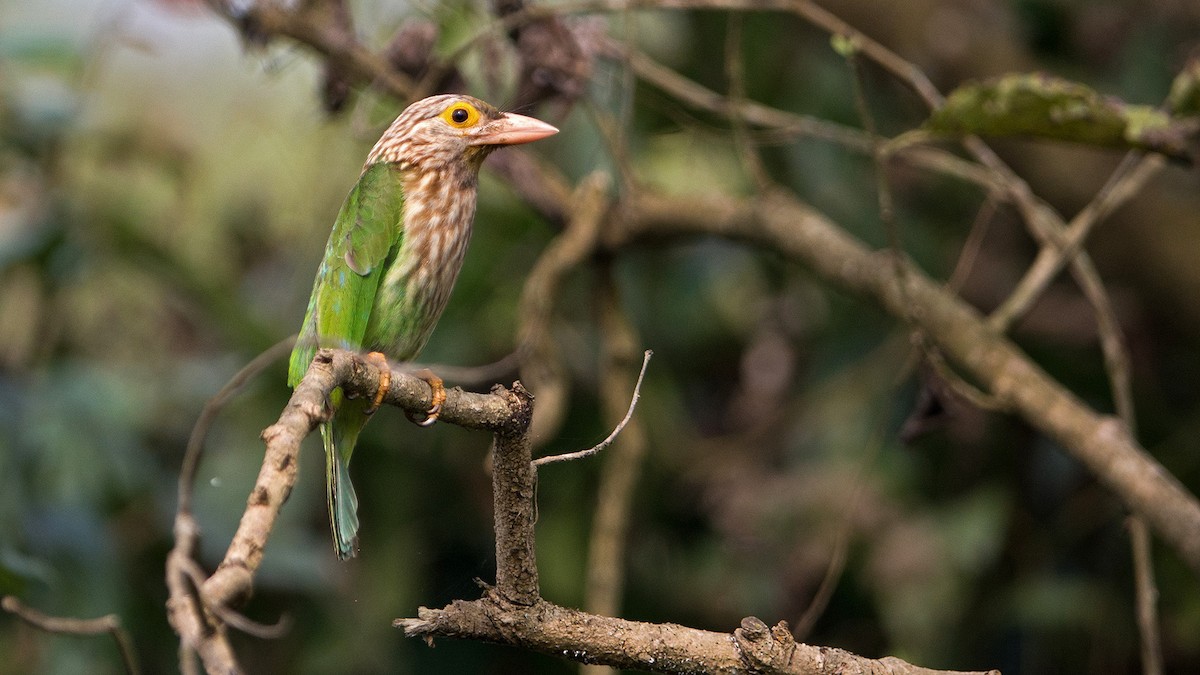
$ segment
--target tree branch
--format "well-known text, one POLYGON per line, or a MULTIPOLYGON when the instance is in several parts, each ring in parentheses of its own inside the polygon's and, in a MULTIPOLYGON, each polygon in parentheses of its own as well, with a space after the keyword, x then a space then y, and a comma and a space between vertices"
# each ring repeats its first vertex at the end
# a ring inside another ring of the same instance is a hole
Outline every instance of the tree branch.
POLYGON ((612 444, 625 428, 632 418, 640 397, 640 390, 649 361, 653 354, 652 350, 646 350, 643 355, 643 360, 639 374, 633 388, 633 392, 623 417, 618 421, 609 435, 599 443, 589 448, 573 452, 540 457, 532 462, 535 467, 555 463, 579 460, 592 456, 602 451, 612 444))
MULTIPOLYGON (((199 530, 190 513, 181 511, 176 520, 176 545, 167 560, 168 614, 172 625, 181 637, 181 668, 188 670, 193 649, 209 672, 232 673, 241 671, 227 636, 228 626, 243 627, 243 621, 233 621, 230 611, 252 596, 254 578, 276 519, 296 482, 300 443, 328 414, 326 400, 333 389, 340 386, 348 396, 372 396, 378 388, 379 370, 358 354, 337 350, 320 350, 276 423, 261 433, 266 445, 264 461, 237 530, 217 570, 206 579, 198 578, 195 554, 199 530)), ((440 417, 442 421, 473 429, 496 432, 497 457, 524 456, 524 466, 530 465, 526 434, 531 396, 517 383, 511 392, 497 386, 490 395, 449 390, 440 417)), ((414 412, 426 411, 432 403, 428 384, 400 368, 392 368, 390 388, 383 402, 414 412)), ((515 567, 499 576, 510 600, 536 598, 536 568, 532 567, 532 539, 526 544, 506 540, 505 545, 516 550, 525 547, 529 553, 518 559, 525 567, 515 567)), ((516 488, 518 500, 532 491, 532 477, 516 488)), ((532 512, 526 515, 532 524, 532 512)))
POLYGON ((297 10, 290 5, 270 2, 236 3, 225 0, 206 0, 207 4, 220 16, 230 22, 250 44, 265 44, 271 37, 284 36, 308 45, 319 53, 346 78, 355 77, 363 79, 399 97, 406 98, 414 93, 416 86, 410 77, 392 67, 384 57, 358 42, 353 34, 330 20, 322 3, 299 3, 297 10))
POLYGON ((615 219, 605 231, 607 245, 615 249, 641 240, 682 235, 714 234, 769 247, 800 261, 829 283, 873 301, 898 318, 908 318, 955 363, 984 386, 986 390, 1081 461, 1132 510, 1143 517, 1200 575, 1200 503, 1163 467, 1145 452, 1117 418, 1097 413, 1050 376, 1006 338, 990 329, 979 312, 905 260, 905 288, 898 287, 889 254, 872 251, 810 207, 781 193, 751 202, 717 198, 672 198, 647 192, 634 196, 619 221, 615 219))
POLYGON ((771 627, 755 617, 747 617, 733 633, 710 632, 674 624, 656 624, 599 616, 541 601, 531 607, 507 605, 490 591, 477 601, 457 601, 441 609, 420 608, 418 618, 398 619, 393 623, 410 637, 452 637, 515 645, 545 654, 566 657, 580 662, 663 673, 727 673, 750 672, 766 675, 832 675, 836 673, 906 675, 948 675, 949 671, 938 671, 911 665, 897 658, 867 659, 839 649, 795 643, 785 621, 771 627))
POLYGON ((669 673, 731 673, 804 674, 863 673, 932 675, 943 672, 917 667, 895 658, 867 659, 841 650, 796 643, 784 621, 771 628, 757 618, 749 617, 731 634, 700 630, 673 624, 655 624, 607 617, 555 605, 540 598, 534 549, 535 469, 530 457, 529 425, 532 414, 532 398, 518 383, 511 392, 498 392, 510 400, 511 418, 497 429, 494 446, 493 477, 497 566, 497 586, 486 589, 483 597, 473 601, 458 600, 441 609, 419 608, 417 618, 398 618, 392 623, 410 637, 452 637, 508 644, 585 663, 669 673))
POLYGON ((123 628, 119 617, 113 613, 93 619, 66 618, 46 615, 25 605, 16 597, 9 595, 0 600, 0 608, 16 616, 28 624, 46 632, 66 635, 89 636, 109 633, 115 641, 126 672, 130 675, 139 675, 140 669, 131 639, 127 631, 123 628))

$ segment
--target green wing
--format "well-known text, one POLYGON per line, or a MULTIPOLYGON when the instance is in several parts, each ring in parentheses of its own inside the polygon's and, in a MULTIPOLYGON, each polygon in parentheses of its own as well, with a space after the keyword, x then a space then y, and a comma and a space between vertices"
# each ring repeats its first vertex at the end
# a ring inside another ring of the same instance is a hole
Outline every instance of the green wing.
MULTIPOLYGON (((399 170, 388 164, 375 164, 367 168, 348 196, 338 215, 318 273, 297 344, 292 353, 289 366, 289 385, 295 387, 303 377, 319 347, 335 347, 357 350, 362 347, 380 283, 390 257, 394 257, 403 240, 402 215, 403 196, 399 170)), ((349 477, 348 467, 358 435, 369 418, 365 413, 367 404, 363 399, 346 401, 340 388, 331 392, 329 401, 334 411, 332 418, 320 425, 327 470, 327 503, 337 556, 342 559, 355 555, 358 526, 357 499, 349 477)))
POLYGON ((365 334, 387 259, 398 251, 403 237, 401 223, 403 200, 400 171, 395 165, 378 163, 367 168, 349 194, 338 215, 319 269, 297 343, 290 357, 288 384, 293 387, 302 379, 318 347, 328 347, 358 350, 362 348, 365 334))

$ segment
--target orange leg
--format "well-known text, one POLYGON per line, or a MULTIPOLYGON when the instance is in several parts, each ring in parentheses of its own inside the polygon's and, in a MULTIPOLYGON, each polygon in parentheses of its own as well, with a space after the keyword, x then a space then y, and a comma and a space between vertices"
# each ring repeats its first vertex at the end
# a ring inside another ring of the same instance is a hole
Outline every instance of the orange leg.
POLYGON ((446 399, 446 394, 443 380, 428 369, 423 369, 414 374, 430 386, 432 403, 424 419, 418 419, 410 413, 405 413, 409 420, 418 425, 424 427, 430 426, 436 422, 442 407, 446 399))
POLYGON ((379 352, 370 352, 365 357, 368 362, 376 366, 379 371, 379 383, 377 391, 370 405, 363 413, 367 415, 370 415, 377 411, 381 405, 386 394, 390 387, 391 376, 390 369, 385 355, 379 352))

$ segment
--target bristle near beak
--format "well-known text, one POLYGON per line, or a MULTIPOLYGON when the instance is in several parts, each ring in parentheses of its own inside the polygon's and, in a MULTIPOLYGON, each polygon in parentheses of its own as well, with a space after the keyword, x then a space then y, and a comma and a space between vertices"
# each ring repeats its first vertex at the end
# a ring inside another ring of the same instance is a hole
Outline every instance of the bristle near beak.
POLYGON ((506 113, 501 117, 484 125, 469 143, 473 145, 514 145, 532 142, 555 134, 559 131, 556 127, 534 118, 514 113, 506 113))

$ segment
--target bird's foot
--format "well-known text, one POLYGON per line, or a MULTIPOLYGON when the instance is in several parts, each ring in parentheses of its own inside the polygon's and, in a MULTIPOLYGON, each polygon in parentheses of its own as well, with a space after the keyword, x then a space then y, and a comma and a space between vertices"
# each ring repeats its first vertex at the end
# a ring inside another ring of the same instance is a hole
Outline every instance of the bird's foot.
POLYGON ((431 390, 431 407, 426 411, 424 419, 418 419, 412 412, 405 412, 408 419, 419 426, 428 427, 436 422, 446 398, 446 393, 443 380, 428 369, 422 369, 414 374, 428 384, 431 390))
POLYGON ((376 366, 379 372, 379 383, 377 391, 370 405, 364 410, 364 414, 371 415, 378 410, 382 403, 384 398, 390 387, 391 379, 391 372, 385 355, 380 352, 373 351, 367 354, 365 358, 371 364, 376 366))

